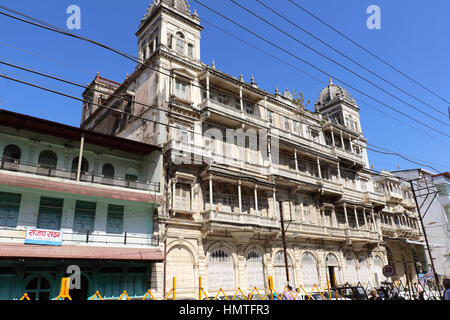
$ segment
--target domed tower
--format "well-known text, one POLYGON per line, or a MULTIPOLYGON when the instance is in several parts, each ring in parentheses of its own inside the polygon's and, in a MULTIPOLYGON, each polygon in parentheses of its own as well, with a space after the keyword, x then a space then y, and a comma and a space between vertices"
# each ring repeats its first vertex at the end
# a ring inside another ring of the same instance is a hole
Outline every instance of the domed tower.
POLYGON ((347 90, 340 86, 333 83, 330 76, 329 85, 323 89, 315 106, 315 110, 321 114, 323 118, 327 118, 334 122, 346 127, 348 129, 362 134, 359 116, 359 112, 360 110, 355 101, 350 95, 347 90))
POLYGON ((187 0, 154 0, 152 4, 148 7, 147 12, 142 19, 138 30, 136 34, 138 38, 139 58, 144 63, 158 49, 160 49, 175 53, 181 57, 196 60, 200 60, 200 42, 202 26, 200 26, 200 21, 195 9, 192 14, 187 0))

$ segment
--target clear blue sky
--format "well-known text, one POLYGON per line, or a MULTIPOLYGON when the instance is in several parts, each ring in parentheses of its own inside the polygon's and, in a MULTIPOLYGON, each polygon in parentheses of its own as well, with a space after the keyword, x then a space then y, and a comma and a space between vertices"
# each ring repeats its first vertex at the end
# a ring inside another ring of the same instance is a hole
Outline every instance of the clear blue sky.
MULTIPOLYGON (((448 28, 447 22, 450 2, 446 0, 435 0, 432 5, 416 0, 407 1, 355 0, 338 1, 330 0, 295 0, 303 6, 384 59, 450 101, 449 53, 448 28), (375 4, 381 8, 381 30, 369 30, 366 26, 368 6, 375 4)), ((305 98, 315 101, 328 80, 326 76, 286 54, 268 45, 190 0, 191 9, 196 9, 205 28, 202 34, 201 60, 209 64, 214 60, 217 68, 236 77, 242 73, 247 82, 253 74, 259 87, 273 93, 277 85, 282 92, 287 88, 304 93, 305 98), (290 67, 244 44, 209 25, 206 21, 211 22, 248 41, 321 80, 317 81, 290 67)), ((92 80, 97 72, 109 79, 122 83, 127 73, 132 73, 135 67, 134 63, 120 56, 90 44, 34 27, 0 15, 0 59, 5 59, 86 84, 92 80)), ((3 0, 2 4, 60 27, 66 28, 66 8, 73 3, 81 7, 81 29, 74 32, 137 56, 137 40, 135 33, 151 0, 134 0, 130 2, 98 0, 94 1, 58 0, 27 1, 3 0)), ((360 106, 363 132, 369 143, 429 162, 438 170, 450 170, 450 138, 424 127, 349 89, 350 93, 360 106), (413 129, 373 109, 372 106, 418 129, 413 129)), ((309 50, 245 12, 228 0, 203 2, 286 49, 372 96, 449 135, 449 127, 427 117, 309 50)), ((282 14, 368 68, 445 113, 448 105, 374 59, 285 0, 274 1, 262 0, 282 14)), ((0 78, 0 108, 77 126, 81 117, 81 103, 5 80, 0 78)), ((253 0, 240 0, 242 4, 289 32, 295 37, 343 64, 406 101, 448 124, 449 119, 391 87, 279 18, 253 0)), ((66 85, 0 66, 0 72, 54 88, 81 98, 82 89, 66 85)), ((369 151, 370 164, 377 169, 397 170, 399 163, 402 169, 419 167, 397 157, 379 154, 369 151)))

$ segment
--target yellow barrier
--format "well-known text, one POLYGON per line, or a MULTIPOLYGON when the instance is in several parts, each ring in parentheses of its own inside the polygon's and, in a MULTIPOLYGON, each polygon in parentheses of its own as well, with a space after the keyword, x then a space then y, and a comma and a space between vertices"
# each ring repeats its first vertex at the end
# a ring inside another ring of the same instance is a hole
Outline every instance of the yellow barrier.
POLYGON ((19 299, 21 300, 30 300, 30 299, 27 293, 25 293, 22 298, 19 299))
POLYGON ((152 293, 150 289, 149 289, 145 295, 142 300, 145 300, 149 294, 151 296, 152 300, 156 300, 152 293))
POLYGON ((238 289, 237 289, 235 294, 232 299, 233 301, 237 295, 237 294, 239 291, 244 298, 244 300, 247 300, 247 298, 245 294, 244 294, 240 288, 239 286, 238 289))
MULTIPOLYGON (((274 288, 273 277, 269 276, 268 281, 269 286, 264 292, 264 297, 255 286, 247 296, 239 286, 234 294, 230 299, 222 288, 220 288, 214 298, 210 297, 206 292, 202 286, 202 278, 199 276, 199 293, 198 297, 200 301, 204 297, 208 300, 217 300, 221 294, 226 300, 235 300, 238 294, 242 294, 243 300, 252 300, 256 293, 259 297, 260 300, 272 300, 275 298, 282 300, 287 291, 295 301, 302 291, 307 300, 311 300, 314 292, 320 293, 321 300, 325 300, 325 293, 328 289, 329 299, 331 300, 330 278, 326 274, 327 286, 322 292, 315 283, 312 287, 311 292, 309 292, 300 284, 296 291, 290 290, 288 286, 285 286, 280 296, 274 288)), ((173 286, 165 298, 163 295, 163 300, 168 300, 172 296, 172 300, 176 300, 176 278, 173 276, 173 286)), ((62 285, 60 295, 55 299, 57 300, 66 298, 72 300, 68 294, 67 285, 62 285)), ((149 288, 141 300, 145 300, 149 297, 153 300, 157 300, 149 288)), ((118 299, 119 300, 130 300, 132 300, 125 289, 118 299)), ((104 299, 98 290, 89 300, 104 300, 104 299)), ((20 300, 31 300, 26 292, 20 300)), ((335 291, 337 290, 336 279, 334 276, 335 291)), ((62 279, 65 280, 64 284, 68 284, 67 279, 62 279)), ((338 299, 338 295, 336 291, 336 300, 338 299)))
POLYGON ((120 296, 118 300, 122 300, 124 296, 126 296, 128 301, 129 299, 130 301, 130 299, 126 291, 124 291, 121 296, 120 296))
POLYGON ((176 279, 177 278, 173 277, 173 287, 169 292, 165 299, 166 300, 168 300, 170 295, 172 294, 173 296, 173 300, 176 300, 176 279))
POLYGON ((100 295, 99 291, 96 291, 96 293, 94 295, 90 300, 95 300, 93 299, 97 297, 101 300, 104 300, 102 296, 100 295))
POLYGON ((256 287, 255 286, 248 299, 248 300, 252 300, 253 296, 253 295, 255 291, 255 289, 258 294, 261 300, 264 300, 265 298, 265 297, 263 298, 256 287))
POLYGON ((227 296, 223 290, 224 289, 220 288, 217 294, 218 295, 216 295, 214 300, 218 300, 217 299, 219 295, 221 291, 222 292, 226 299, 227 300, 229 300, 227 296))
POLYGON ((199 300, 202 300, 202 294, 204 294, 207 300, 210 300, 208 296, 204 290, 202 286, 202 277, 199 277, 199 300))
POLYGON ((58 300, 60 299, 65 300, 66 298, 70 300, 72 300, 69 294, 70 286, 70 278, 62 278, 61 283, 60 293, 56 299, 54 300, 58 300))

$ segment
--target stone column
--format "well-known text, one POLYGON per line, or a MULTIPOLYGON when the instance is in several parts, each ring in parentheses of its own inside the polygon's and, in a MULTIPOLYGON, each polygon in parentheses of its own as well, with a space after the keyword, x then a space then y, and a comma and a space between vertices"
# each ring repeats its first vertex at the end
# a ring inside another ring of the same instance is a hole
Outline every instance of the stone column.
POLYGON ((209 189, 210 199, 209 197, 210 205, 210 210, 213 210, 213 191, 212 176, 210 176, 209 179, 209 189))
POLYGON ((334 147, 336 146, 335 141, 334 133, 331 129, 332 144, 333 148, 334 147))
POLYGON ((364 207, 363 209, 363 215, 366 228, 366 230, 370 231, 369 230, 369 228, 366 217, 366 212, 364 207))
POLYGON ((256 215, 259 215, 258 200, 257 189, 257 185, 255 185, 254 190, 255 203, 255 207, 256 215))
POLYGON ((349 228, 348 217, 347 212, 346 205, 344 202, 344 207, 343 205, 345 217, 346 223, 346 228, 349 228))
POLYGON ((357 229, 360 229, 358 218, 358 216, 356 206, 354 208, 354 212, 355 216, 357 229))
POLYGON ((172 209, 176 208, 175 207, 175 201, 176 185, 177 181, 178 180, 174 179, 172 185, 172 209))
POLYGON ((299 171, 298 164, 297 150, 295 150, 294 153, 295 164, 295 168, 297 172, 299 171))
POLYGON ((352 153, 354 153, 354 149, 353 149, 351 137, 349 135, 349 139, 350 149, 352 153))
POLYGON ((242 205, 241 190, 241 182, 239 179, 238 184, 238 195, 239 207, 239 211, 242 215, 242 205))
POLYGON ((276 190, 274 187, 273 192, 273 204, 274 208, 273 213, 273 218, 276 219, 277 215, 277 208, 276 203, 277 205, 276 196, 276 190))
POLYGON ((240 87, 240 107, 242 114, 244 111, 243 95, 243 94, 242 90, 243 92, 242 84, 240 87))
POLYGON ((336 214, 334 204, 332 208, 331 221, 331 226, 334 226, 332 227, 336 226, 336 227, 338 226, 336 214))
POLYGON ((317 163, 319 178, 322 179, 321 169, 319 157, 317 157, 317 163))
POLYGON ((343 151, 344 149, 345 151, 345 144, 344 143, 342 131, 340 131, 340 137, 343 151))
POLYGON ((206 99, 209 100, 210 98, 210 84, 209 71, 207 71, 206 76, 206 99))
POLYGON ((341 176, 340 165, 338 161, 337 166, 338 178, 338 182, 341 183, 342 183, 341 176))

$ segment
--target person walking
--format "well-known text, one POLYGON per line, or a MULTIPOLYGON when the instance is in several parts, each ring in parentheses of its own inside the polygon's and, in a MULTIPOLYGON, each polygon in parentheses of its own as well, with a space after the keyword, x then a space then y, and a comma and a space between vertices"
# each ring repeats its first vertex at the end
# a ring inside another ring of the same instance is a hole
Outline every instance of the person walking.
POLYGON ((294 300, 293 294, 292 292, 292 288, 289 284, 286 288, 290 290, 285 290, 285 292, 284 292, 282 300, 294 300))
POLYGON ((443 281, 444 291, 445 289, 443 296, 443 300, 450 300, 450 279, 444 279, 443 281))

